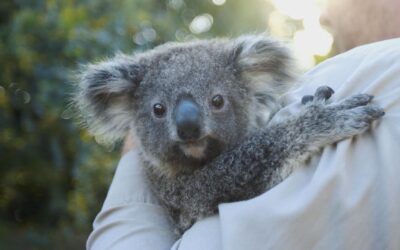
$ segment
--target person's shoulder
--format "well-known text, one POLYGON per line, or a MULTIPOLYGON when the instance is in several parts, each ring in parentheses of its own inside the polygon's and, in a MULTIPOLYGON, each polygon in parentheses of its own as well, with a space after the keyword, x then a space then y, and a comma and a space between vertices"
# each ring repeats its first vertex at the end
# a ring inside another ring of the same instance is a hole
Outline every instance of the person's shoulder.
MULTIPOLYGON (((359 92, 365 92, 366 83, 380 79, 385 79, 385 81, 396 81, 397 78, 392 76, 400 74, 400 38, 397 38, 364 45, 327 59, 310 70, 300 77, 295 89, 299 90, 300 96, 311 91, 322 84, 332 86, 336 91, 340 88, 344 90, 343 86, 347 85, 359 90, 359 92)), ((346 93, 343 92, 343 96, 347 96, 346 93)), ((336 96, 341 96, 337 94, 336 96)))
POLYGON ((360 69, 364 73, 369 73, 370 74, 375 72, 381 67, 375 67, 378 65, 383 65, 398 68, 400 69, 400 61, 397 59, 400 58, 400 37, 395 39, 385 40, 360 46, 348 51, 330 58, 321 63, 306 73, 307 79, 314 75, 321 75, 321 73, 330 72, 337 77, 341 75, 346 76, 351 75, 355 70, 359 71, 360 69))
POLYGON ((363 51, 367 51, 384 50, 388 49, 393 50, 400 51, 400 38, 394 38, 392 39, 384 40, 377 42, 366 44, 355 48, 350 51, 356 51, 358 50, 363 51))
POLYGON ((400 38, 393 38, 395 39, 390 39, 372 43, 367 44, 359 46, 344 53, 338 55, 337 57, 342 57, 355 56, 359 55, 362 56, 366 56, 373 55, 377 53, 390 55, 394 53, 396 54, 400 53, 400 38))
POLYGON ((325 62, 345 60, 347 61, 350 60, 366 60, 370 61, 383 60, 392 57, 398 57, 400 54, 400 38, 394 38, 396 39, 391 39, 367 44, 356 47, 346 52, 337 55, 327 60, 325 62))

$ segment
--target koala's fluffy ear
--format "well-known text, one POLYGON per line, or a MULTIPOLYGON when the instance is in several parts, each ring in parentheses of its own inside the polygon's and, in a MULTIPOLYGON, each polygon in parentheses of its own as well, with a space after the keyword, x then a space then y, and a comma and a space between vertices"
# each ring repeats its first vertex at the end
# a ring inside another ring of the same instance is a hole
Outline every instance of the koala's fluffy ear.
POLYGON ((284 44, 265 35, 248 35, 237 38, 234 42, 234 53, 235 68, 239 71, 245 85, 253 99, 254 111, 259 114, 255 119, 257 123, 262 123, 269 119, 272 113, 279 109, 281 98, 288 90, 291 86, 294 76, 294 64, 289 50, 284 44))
POLYGON ((78 90, 75 94, 73 101, 80 112, 86 125, 91 133, 106 143, 111 143, 122 138, 127 134, 132 118, 132 100, 134 93, 144 75, 139 64, 131 57, 120 54, 113 58, 96 64, 90 64, 82 67, 81 71, 78 75, 78 90))

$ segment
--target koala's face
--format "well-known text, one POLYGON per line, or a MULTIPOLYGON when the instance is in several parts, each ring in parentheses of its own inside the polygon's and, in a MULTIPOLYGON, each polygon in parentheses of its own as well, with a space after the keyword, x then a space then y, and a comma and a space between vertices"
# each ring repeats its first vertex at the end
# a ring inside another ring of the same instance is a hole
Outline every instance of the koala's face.
POLYGON ((81 90, 76 98, 79 105, 86 114, 88 124, 94 133, 113 139, 124 136, 129 128, 133 130, 140 143, 144 156, 154 164, 164 168, 177 168, 188 171, 205 163, 229 148, 266 121, 277 106, 279 96, 285 92, 290 75, 288 70, 290 59, 284 47, 268 38, 261 36, 242 37, 232 41, 224 40, 201 41, 181 44, 167 44, 145 53, 133 56, 120 56, 102 63, 88 66, 81 76, 81 90))
POLYGON ((157 157, 160 161, 176 165, 182 164, 191 166, 201 164, 206 160, 211 159, 236 142, 246 134, 249 127, 249 115, 251 99, 246 93, 248 92, 241 82, 240 75, 226 52, 203 46, 198 46, 194 49, 190 47, 177 47, 164 49, 143 63, 148 64, 146 73, 136 91, 134 99, 135 105, 134 122, 133 126, 144 150, 150 157, 157 157))

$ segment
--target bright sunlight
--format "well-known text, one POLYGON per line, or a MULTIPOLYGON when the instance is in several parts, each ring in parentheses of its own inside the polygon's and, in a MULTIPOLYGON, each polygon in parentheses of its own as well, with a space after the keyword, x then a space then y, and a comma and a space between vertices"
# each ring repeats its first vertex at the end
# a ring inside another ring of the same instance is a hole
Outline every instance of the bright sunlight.
POLYGON ((293 37, 293 47, 297 58, 303 68, 309 68, 315 65, 315 56, 325 56, 330 52, 333 42, 333 37, 326 31, 322 28, 319 22, 320 11, 319 4, 320 0, 269 0, 277 9, 270 15, 270 17, 268 21, 271 28, 270 32, 272 35, 285 38, 293 37), (299 30, 297 27, 290 27, 285 20, 292 19, 301 21, 302 26, 299 30))

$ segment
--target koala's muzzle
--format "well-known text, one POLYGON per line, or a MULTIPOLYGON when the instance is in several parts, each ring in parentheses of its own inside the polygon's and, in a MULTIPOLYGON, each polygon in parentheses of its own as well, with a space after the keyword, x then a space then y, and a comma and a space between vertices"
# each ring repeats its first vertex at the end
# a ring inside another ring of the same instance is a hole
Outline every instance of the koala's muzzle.
POLYGON ((180 139, 186 141, 192 141, 196 140, 200 138, 201 132, 202 117, 200 108, 197 103, 196 103, 190 99, 184 99, 179 101, 176 107, 174 117, 177 129, 177 133, 180 139))

